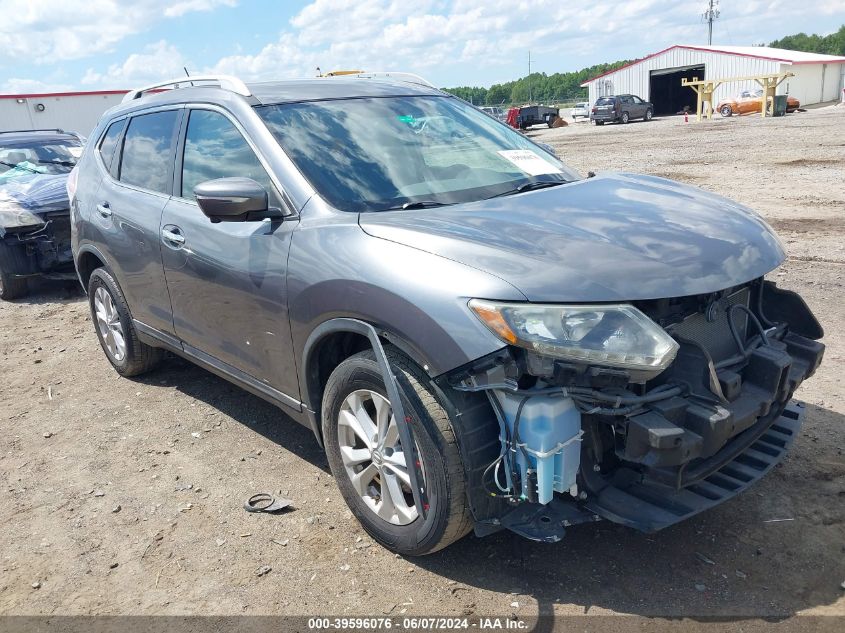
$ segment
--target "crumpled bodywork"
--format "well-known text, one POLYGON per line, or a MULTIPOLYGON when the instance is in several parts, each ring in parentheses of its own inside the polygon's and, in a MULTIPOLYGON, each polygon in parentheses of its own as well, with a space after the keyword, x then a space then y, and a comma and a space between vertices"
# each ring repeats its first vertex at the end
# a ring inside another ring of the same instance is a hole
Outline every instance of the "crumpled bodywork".
POLYGON ((72 254, 70 248, 69 202, 66 190, 67 174, 53 174, 39 173, 28 162, 0 174, 0 244, 4 247, 0 257, 0 264, 4 272, 16 276, 30 276, 54 271, 72 264, 72 254))
POLYGON ((0 178, 0 237, 6 232, 27 227, 38 228, 45 223, 43 214, 53 212, 67 211, 69 207, 66 189, 67 174, 58 175, 37 173, 19 173, 20 169, 6 171, 2 176, 6 176, 12 171, 18 171, 17 178, 0 178))

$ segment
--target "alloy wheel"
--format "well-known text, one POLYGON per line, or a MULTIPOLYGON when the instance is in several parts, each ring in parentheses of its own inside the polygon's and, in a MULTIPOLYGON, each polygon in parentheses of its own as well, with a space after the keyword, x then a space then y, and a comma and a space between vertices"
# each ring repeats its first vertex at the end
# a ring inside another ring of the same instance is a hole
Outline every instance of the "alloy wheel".
POLYGON ((115 362, 122 362, 126 355, 126 339, 118 312, 111 295, 103 286, 96 288, 94 299, 94 307, 97 324, 106 351, 115 362))
POLYGON ((382 394, 362 388, 351 393, 344 399, 340 410, 338 424, 338 442, 345 471, 349 478, 355 491, 371 511, 384 520, 394 525, 408 525, 418 517, 409 478, 407 455, 401 444, 396 419, 389 401, 382 394))

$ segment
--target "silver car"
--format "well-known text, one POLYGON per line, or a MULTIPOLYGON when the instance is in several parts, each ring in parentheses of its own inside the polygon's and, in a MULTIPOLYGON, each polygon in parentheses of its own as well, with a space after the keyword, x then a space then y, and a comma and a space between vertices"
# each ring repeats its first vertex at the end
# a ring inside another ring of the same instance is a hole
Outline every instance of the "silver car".
POLYGON ((814 372, 823 357, 822 329, 801 298, 764 278, 785 260, 781 242, 759 216, 735 202, 664 178, 611 173, 584 179, 547 150, 471 106, 413 78, 322 78, 247 85, 232 77, 194 77, 135 90, 101 119, 69 181, 75 267, 89 298, 92 321, 107 360, 124 377, 151 371, 167 349, 266 399, 314 432, 347 505, 368 532, 389 549, 412 556, 437 551, 474 529, 478 536, 506 529, 537 541, 558 541, 570 525, 604 519, 651 533, 738 495, 780 461, 800 429, 803 408, 791 400, 797 386, 814 372))

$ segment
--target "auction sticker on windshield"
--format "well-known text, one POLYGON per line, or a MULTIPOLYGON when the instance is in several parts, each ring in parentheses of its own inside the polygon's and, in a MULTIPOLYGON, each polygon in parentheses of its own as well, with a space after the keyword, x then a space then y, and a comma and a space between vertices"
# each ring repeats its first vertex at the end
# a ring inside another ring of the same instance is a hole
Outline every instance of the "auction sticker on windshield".
POLYGON ((561 169, 544 159, 533 151, 527 150, 501 150, 496 152, 524 172, 530 175, 537 175, 561 173, 561 169))

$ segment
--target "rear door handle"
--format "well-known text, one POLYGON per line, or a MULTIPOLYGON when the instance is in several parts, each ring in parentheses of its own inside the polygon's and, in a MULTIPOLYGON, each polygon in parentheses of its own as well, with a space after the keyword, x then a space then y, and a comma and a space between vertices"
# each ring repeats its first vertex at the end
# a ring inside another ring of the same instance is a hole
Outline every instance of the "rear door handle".
POLYGON ((98 212, 102 217, 107 218, 112 216, 112 211, 108 202, 103 202, 98 204, 96 208, 98 212))
POLYGON ((162 238, 168 245, 175 246, 182 246, 185 242, 185 237, 181 233, 177 227, 172 227, 170 228, 162 228, 161 233, 162 238))

